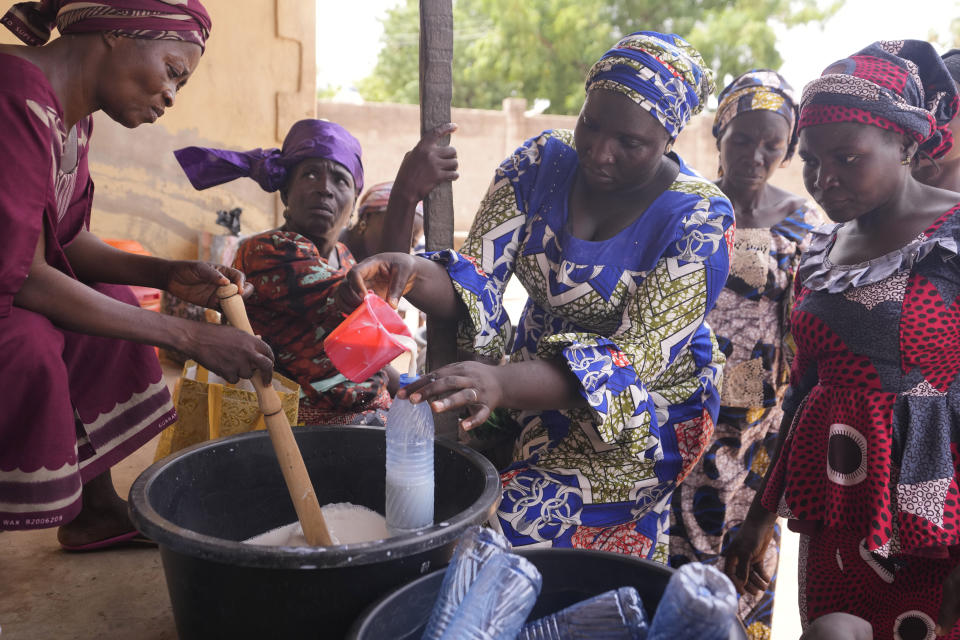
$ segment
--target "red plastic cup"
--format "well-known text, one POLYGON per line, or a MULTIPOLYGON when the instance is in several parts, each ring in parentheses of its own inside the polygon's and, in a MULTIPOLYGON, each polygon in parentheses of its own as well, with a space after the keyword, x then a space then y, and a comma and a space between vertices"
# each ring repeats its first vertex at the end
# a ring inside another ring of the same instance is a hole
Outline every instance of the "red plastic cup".
POLYGON ((324 340, 324 348, 331 361, 340 372, 353 382, 364 382, 407 349, 390 335, 395 334, 413 338, 403 319, 381 298, 370 290, 359 306, 336 327, 324 340))

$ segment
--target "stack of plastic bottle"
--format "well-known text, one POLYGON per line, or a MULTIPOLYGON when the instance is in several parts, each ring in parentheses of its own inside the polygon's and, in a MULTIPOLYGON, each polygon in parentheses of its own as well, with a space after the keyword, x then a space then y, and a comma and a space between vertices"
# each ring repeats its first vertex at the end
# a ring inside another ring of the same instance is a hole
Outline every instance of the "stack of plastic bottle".
POLYGON ((434 426, 432 412, 427 403, 412 404, 407 400, 398 398, 394 400, 388 412, 386 423, 386 483, 385 516, 387 528, 391 535, 409 534, 433 524, 434 514, 434 426))
POLYGON ((541 590, 541 576, 534 565, 511 551, 508 541, 493 530, 475 527, 463 536, 445 573, 439 595, 421 640, 696 640, 727 640, 737 612, 736 594, 730 581, 714 567, 695 563, 685 565, 674 573, 661 599, 652 623, 648 624, 641 599, 635 588, 627 586, 604 593, 523 626, 541 590))
POLYGON ((737 613, 737 595, 733 585, 727 577, 714 566, 697 563, 689 563, 680 567, 671 578, 657 608, 647 640, 725 640, 730 637, 730 630, 737 613))
POLYGON ((647 622, 642 602, 636 589, 632 587, 622 587, 588 599, 555 613, 527 624, 516 637, 516 640, 641 640, 647 635, 647 622))
POLYGON ((527 560, 510 552, 510 544, 502 535, 492 530, 474 526, 461 538, 445 573, 441 590, 422 638, 424 640, 514 640, 521 629, 540 592, 541 576, 535 566, 527 560))

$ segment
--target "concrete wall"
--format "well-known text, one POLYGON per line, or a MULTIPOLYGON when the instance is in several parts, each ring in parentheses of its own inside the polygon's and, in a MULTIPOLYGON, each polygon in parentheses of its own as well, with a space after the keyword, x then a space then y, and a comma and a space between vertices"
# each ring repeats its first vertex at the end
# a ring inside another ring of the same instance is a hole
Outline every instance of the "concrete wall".
MULTIPOLYGON (((316 116, 315 3, 302 0, 204 0, 213 22, 212 34, 198 68, 170 111, 157 123, 127 130, 100 113, 96 114, 89 164, 96 185, 92 229, 101 236, 137 240, 155 255, 176 258, 196 258, 198 231, 224 232, 215 223, 217 210, 242 207, 243 232, 254 232, 276 225, 281 208, 277 195, 265 193, 250 180, 241 180, 199 193, 190 186, 171 152, 187 144, 242 149, 278 146, 289 126, 298 119, 316 116)), ((16 42, 5 28, 0 41, 16 42)))
MULTIPOLYGON (((452 119, 460 126, 451 141, 457 147, 461 177, 453 186, 456 231, 461 239, 469 228, 480 202, 488 187, 496 166, 524 140, 550 128, 574 128, 575 116, 538 115, 525 116, 526 100, 513 98, 505 100, 502 112, 468 109, 452 109, 452 119)), ((366 185, 393 179, 403 156, 419 139, 419 108, 415 105, 388 104, 382 103, 351 104, 320 102, 317 109, 318 116, 340 123, 358 138, 363 148, 366 185)), ((679 136, 675 148, 687 163, 711 179, 715 178, 718 165, 718 154, 711 131, 713 117, 713 113, 697 116, 679 136)), ((805 194, 800 173, 800 162, 795 162, 774 174, 773 183, 797 194, 805 194)))

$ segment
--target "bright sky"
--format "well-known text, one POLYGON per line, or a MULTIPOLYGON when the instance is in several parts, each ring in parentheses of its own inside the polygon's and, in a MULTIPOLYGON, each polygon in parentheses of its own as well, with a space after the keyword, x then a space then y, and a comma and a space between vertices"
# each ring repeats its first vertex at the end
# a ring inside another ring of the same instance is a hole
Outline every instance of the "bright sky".
MULTIPOLYGON (((960 16, 960 0, 848 0, 822 31, 815 27, 794 28, 780 35, 777 46, 785 62, 780 71, 798 91, 832 62, 850 54, 877 39, 927 39, 932 30, 946 36, 951 19, 960 16)), ((369 74, 376 63, 382 29, 380 20, 388 9, 398 4, 400 0, 353 0, 343 3, 317 0, 318 25, 317 32, 318 85, 348 87, 369 74)))

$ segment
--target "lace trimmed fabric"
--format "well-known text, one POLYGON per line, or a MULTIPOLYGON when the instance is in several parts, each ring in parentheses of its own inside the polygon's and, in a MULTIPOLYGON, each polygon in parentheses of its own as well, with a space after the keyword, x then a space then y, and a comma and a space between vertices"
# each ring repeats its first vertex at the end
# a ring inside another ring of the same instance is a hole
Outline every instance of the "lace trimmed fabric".
POLYGON ((909 271, 916 264, 939 247, 945 250, 944 261, 959 254, 956 238, 946 236, 934 237, 921 233, 908 245, 874 259, 851 265, 834 264, 828 257, 841 224, 827 224, 814 230, 809 250, 805 253, 798 270, 798 278, 807 289, 832 293, 840 293, 851 287, 858 287, 879 282, 896 273, 909 271))

